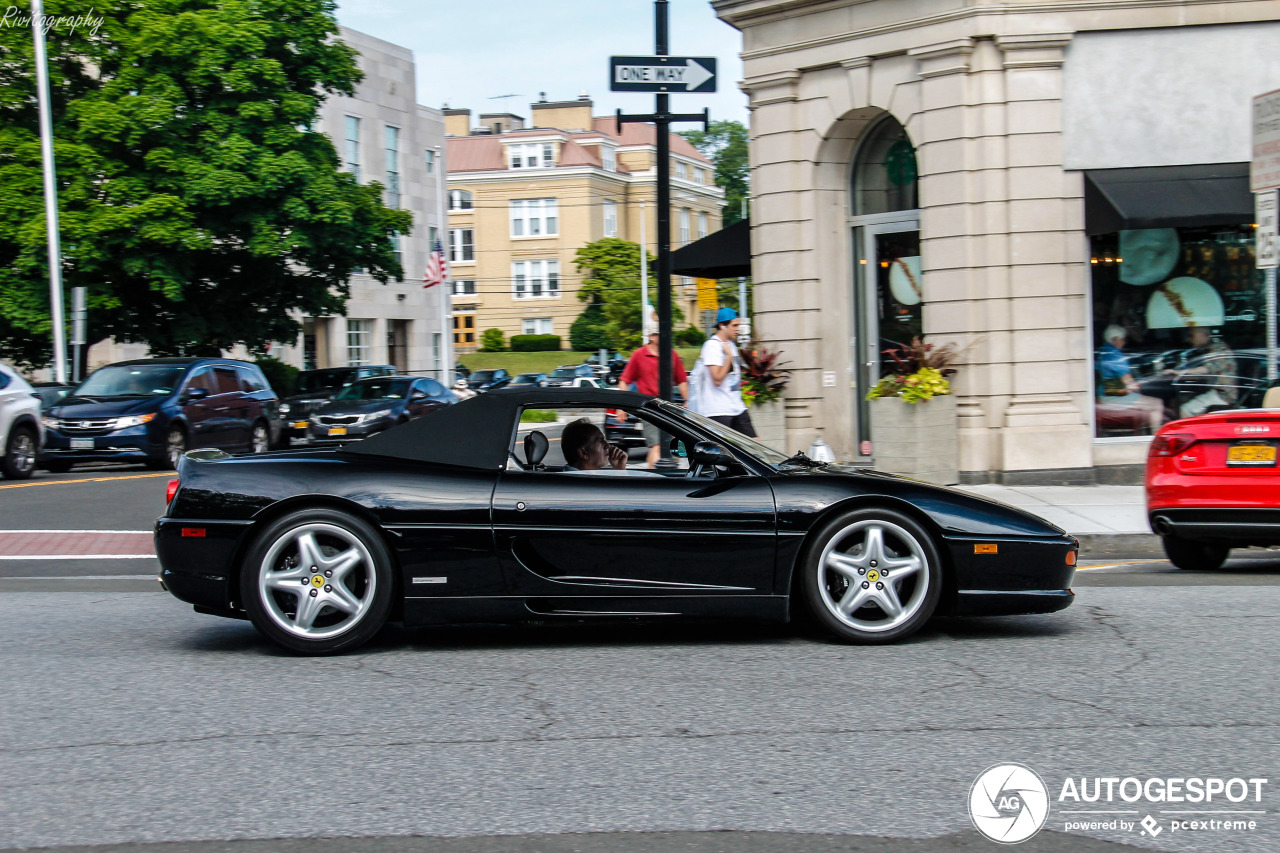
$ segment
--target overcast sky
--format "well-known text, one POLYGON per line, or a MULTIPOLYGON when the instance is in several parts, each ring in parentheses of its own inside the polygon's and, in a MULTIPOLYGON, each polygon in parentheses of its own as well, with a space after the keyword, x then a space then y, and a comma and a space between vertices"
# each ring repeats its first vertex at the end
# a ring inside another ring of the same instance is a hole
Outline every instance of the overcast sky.
MULTIPOLYGON (((608 60, 611 55, 652 56, 654 47, 654 2, 648 0, 431 0, 340 0, 337 18, 342 25, 412 49, 416 59, 418 103, 434 107, 471 108, 473 117, 483 112, 511 112, 530 119, 529 104, 538 100, 540 91, 551 101, 576 99, 584 89, 593 100, 595 115, 611 114, 617 107, 628 113, 649 113, 655 108, 652 94, 613 93, 608 90, 608 60)), ((673 111, 691 113, 710 108, 712 120, 732 119, 747 123, 746 97, 736 86, 742 75, 740 33, 715 17, 708 0, 671 0, 669 7, 670 56, 712 56, 719 60, 717 93, 708 95, 686 94, 671 96, 673 111)), ((692 128, 696 125, 677 125, 672 129, 692 128)))

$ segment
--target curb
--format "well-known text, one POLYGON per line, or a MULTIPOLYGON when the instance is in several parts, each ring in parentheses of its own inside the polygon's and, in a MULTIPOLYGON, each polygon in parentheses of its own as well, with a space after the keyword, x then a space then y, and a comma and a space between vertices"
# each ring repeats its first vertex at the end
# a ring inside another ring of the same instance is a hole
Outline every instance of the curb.
POLYGON ((1089 559, 1117 557, 1152 557, 1163 561, 1165 557, 1160 537, 1152 533, 1091 533, 1089 534, 1073 534, 1080 542, 1080 559, 1089 559))

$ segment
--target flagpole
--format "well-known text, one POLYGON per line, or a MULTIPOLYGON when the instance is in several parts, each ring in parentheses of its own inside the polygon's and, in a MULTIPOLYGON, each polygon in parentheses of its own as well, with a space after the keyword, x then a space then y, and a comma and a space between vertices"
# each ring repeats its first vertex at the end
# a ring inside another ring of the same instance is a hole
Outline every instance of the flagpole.
POLYGON ((439 237, 442 249, 442 260, 445 264, 445 274, 441 283, 440 311, 441 315, 440 381, 447 387, 452 387, 454 362, 451 320, 452 308, 451 296, 452 284, 452 265, 448 263, 448 253, 451 249, 451 239, 448 228, 445 200, 447 193, 447 165, 444 158, 446 152, 438 145, 433 147, 437 154, 437 205, 439 237))
POLYGON ((45 202, 51 315, 52 313, 52 342, 56 382, 66 383, 65 322, 55 167, 51 118, 51 103, 44 32, 42 0, 32 0, 31 13, 36 65, 38 111, 43 171, 43 182, 45 202))

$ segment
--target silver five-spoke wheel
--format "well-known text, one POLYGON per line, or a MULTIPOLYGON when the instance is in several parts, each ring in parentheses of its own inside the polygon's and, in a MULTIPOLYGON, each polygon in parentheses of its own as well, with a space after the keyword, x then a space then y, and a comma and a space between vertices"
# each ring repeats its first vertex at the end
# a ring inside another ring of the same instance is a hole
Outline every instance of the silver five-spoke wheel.
POLYGON ((274 521, 260 533, 244 564, 240 582, 246 610, 257 628, 272 639, 292 649, 312 654, 324 654, 356 647, 369 639, 387 619, 394 585, 391 555, 375 529, 362 519, 329 508, 297 511, 274 521))
POLYGON ((915 520, 889 509, 854 511, 834 520, 820 532, 810 551, 803 579, 806 596, 817 619, 842 639, 864 642, 887 642, 913 633, 932 615, 939 599, 941 583, 940 561, 930 536, 915 520))

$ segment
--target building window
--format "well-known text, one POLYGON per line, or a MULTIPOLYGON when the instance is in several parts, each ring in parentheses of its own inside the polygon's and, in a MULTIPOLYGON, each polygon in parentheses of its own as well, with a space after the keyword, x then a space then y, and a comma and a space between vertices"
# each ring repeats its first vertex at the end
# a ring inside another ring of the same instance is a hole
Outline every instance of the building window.
POLYGON ((455 279, 453 282, 453 295, 457 296, 464 295, 475 295, 476 291, 476 284, 475 280, 459 280, 455 279))
POLYGON ((1162 423, 1211 411, 1261 407, 1266 388, 1266 336, 1267 314, 1263 272, 1255 268, 1254 230, 1249 224, 1131 230, 1092 236, 1090 263, 1094 338, 1095 428, 1097 437, 1152 435, 1162 423))
POLYGON ((403 235, 397 233, 392 235, 391 240, 391 244, 392 252, 397 262, 403 267, 403 235))
POLYGON ((450 229, 449 260, 454 263, 463 262, 471 262, 475 261, 474 252, 474 229, 464 228, 462 229, 450 229))
POLYGON ((436 162, 436 152, 432 150, 425 150, 424 153, 426 175, 435 174, 436 162))
POLYGON ((904 127, 891 116, 887 116, 865 133, 856 155, 852 184, 854 215, 866 215, 918 208, 917 160, 914 149, 904 127))
POLYGON ((518 299, 559 297, 559 260, 539 260, 537 261, 517 261, 512 264, 513 296, 518 299))
POLYGON ((553 334, 553 322, 552 318, 527 318, 522 320, 522 333, 528 335, 548 335, 553 334))
POLYGON ((617 237, 617 205, 615 201, 606 199, 603 203, 603 236, 608 238, 617 237))
POLYGON ((687 179, 687 169, 686 164, 682 161, 676 161, 675 166, 676 177, 680 179, 687 179))
POLYGON ((387 206, 393 208, 400 208, 401 189, 399 163, 399 128, 391 126, 385 126, 386 189, 387 206))
POLYGON ((513 169, 528 168, 542 168, 555 166, 553 143, 529 143, 508 145, 509 166, 513 169))
POLYGON ((704 211, 698 213, 698 218, 697 235, 699 239, 705 238, 708 234, 708 214, 704 211))
POLYGON ((370 364, 372 359, 371 348, 373 321, 368 319, 347 319, 347 360, 348 366, 358 366, 370 364))
POLYGON ((475 344, 475 314, 455 314, 452 321, 453 331, 453 341, 455 345, 462 345, 466 346, 475 344))
POLYGON ((473 196, 471 192, 464 190, 449 190, 448 197, 449 211, 467 211, 473 209, 473 196))
POLYGON ((558 234, 557 211, 557 200, 553 199, 515 199, 510 201, 511 237, 538 236, 553 236, 558 234))
POLYGON ((360 166, 359 135, 360 118, 352 116, 345 116, 345 169, 359 181, 361 177, 360 166))
POLYGON ((690 211, 687 207, 680 210, 679 225, 679 241, 682 246, 687 245, 690 239, 690 211))
POLYGON ((432 226, 428 228, 428 245, 427 249, 428 253, 434 249, 439 237, 439 228, 432 226))
POLYGON ((611 146, 603 144, 600 147, 603 168, 608 171, 616 171, 617 167, 616 160, 616 150, 611 146))
POLYGON ((705 184, 705 170, 699 167, 694 169, 694 182, 700 184, 705 184))

